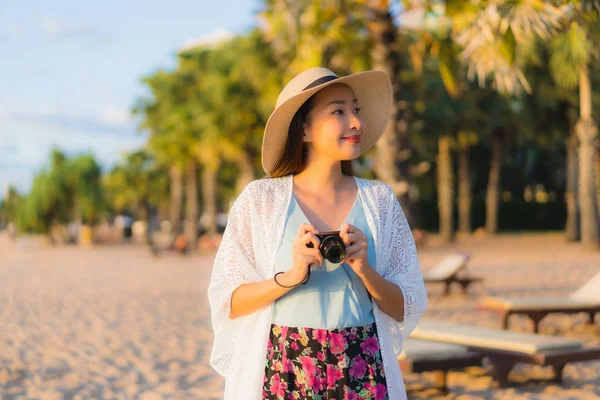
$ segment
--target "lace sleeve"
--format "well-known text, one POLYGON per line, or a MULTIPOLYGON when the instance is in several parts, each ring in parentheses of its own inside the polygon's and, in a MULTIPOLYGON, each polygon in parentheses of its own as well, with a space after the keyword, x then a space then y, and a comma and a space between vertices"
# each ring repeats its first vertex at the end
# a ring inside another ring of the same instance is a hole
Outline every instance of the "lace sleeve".
POLYGON ((395 283, 401 288, 404 298, 404 320, 401 324, 396 321, 387 321, 395 325, 395 332, 400 331, 403 338, 408 337, 415 327, 428 305, 427 293, 425 287, 420 267, 414 239, 409 225, 399 203, 390 188, 389 194, 392 198, 392 211, 389 219, 391 226, 386 228, 391 229, 390 254, 390 263, 383 276, 390 281, 395 283))
POLYGON ((250 204, 248 191, 246 188, 239 196, 231 207, 226 228, 215 258, 208 290, 208 297, 211 310, 211 314, 214 337, 214 341, 209 364, 222 376, 226 376, 231 369, 237 335, 242 318, 234 320, 229 319, 232 292, 242 284, 262 280, 256 269, 255 253, 248 235, 251 231, 250 204))

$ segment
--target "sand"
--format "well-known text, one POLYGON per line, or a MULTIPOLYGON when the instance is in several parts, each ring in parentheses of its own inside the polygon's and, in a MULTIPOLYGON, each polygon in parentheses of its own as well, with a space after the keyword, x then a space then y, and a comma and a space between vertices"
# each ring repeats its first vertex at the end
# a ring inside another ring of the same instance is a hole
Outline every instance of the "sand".
MULTIPOLYGON (((0 246, 0 399, 221 399, 223 380, 208 365, 212 335, 206 291, 214 256, 198 254, 186 257, 168 253, 155 259, 144 246, 132 245, 48 248, 34 245, 17 246, 3 239, 0 246)), ((568 294, 600 270, 600 252, 583 252, 578 246, 566 244, 560 235, 502 235, 496 238, 462 239, 452 246, 437 245, 434 237, 420 252, 422 266, 425 270, 451 251, 469 251, 474 255, 468 269, 486 278, 485 282, 472 287, 470 295, 453 294, 448 297, 441 297, 441 287, 430 286, 430 306, 427 317, 496 328, 500 328, 500 319, 495 315, 475 310, 477 299, 485 294, 550 296, 568 294)), ((505 389, 494 389, 485 368, 474 368, 449 374, 450 395, 442 395, 431 387, 434 376, 430 374, 410 374, 405 377, 410 398, 487 399, 600 399, 600 361, 568 365, 564 370, 565 381, 561 384, 545 381, 553 375, 549 368, 518 366, 509 377, 515 384, 505 389)), ((578 338, 588 345, 600 345, 600 325, 586 325, 586 315, 563 316, 555 315, 547 318, 539 325, 542 333, 578 338)), ((528 320, 514 316, 511 320, 511 330, 530 331, 531 326, 528 320)))

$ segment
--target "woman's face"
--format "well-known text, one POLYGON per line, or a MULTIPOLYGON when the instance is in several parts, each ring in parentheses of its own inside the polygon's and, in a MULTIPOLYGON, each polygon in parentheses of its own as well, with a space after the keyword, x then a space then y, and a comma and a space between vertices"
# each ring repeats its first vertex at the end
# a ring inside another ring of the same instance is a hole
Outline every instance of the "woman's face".
POLYGON ((323 89, 313 97, 313 107, 308 116, 307 121, 304 125, 304 133, 303 140, 307 143, 312 156, 325 157, 335 161, 356 159, 360 154, 361 148, 360 144, 362 120, 354 92, 349 86, 342 84, 334 84, 323 89))

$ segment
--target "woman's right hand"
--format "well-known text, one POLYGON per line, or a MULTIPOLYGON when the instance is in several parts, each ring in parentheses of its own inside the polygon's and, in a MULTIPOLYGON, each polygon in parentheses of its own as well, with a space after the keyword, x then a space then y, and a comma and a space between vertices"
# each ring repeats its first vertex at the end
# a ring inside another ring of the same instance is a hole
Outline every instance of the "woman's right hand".
POLYGON ((269 279, 265 281, 247 283, 243 284, 234 290, 231 299, 231 306, 229 316, 230 320, 248 315, 272 303, 285 294, 294 287, 302 283, 306 278, 310 268, 323 264, 323 259, 319 249, 320 241, 315 235, 319 232, 310 224, 303 224, 300 228, 292 246, 293 258, 293 264, 290 270, 280 274, 276 274, 277 279, 269 279), (307 247, 308 242, 313 244, 312 248, 307 247))
POLYGON ((315 227, 310 224, 302 224, 292 245, 293 258, 292 268, 285 273, 288 282, 292 285, 298 284, 304 280, 308 274, 309 268, 322 265, 323 258, 319 249, 320 242, 316 235, 318 232, 315 227), (314 244, 312 248, 306 245, 310 243, 314 244))

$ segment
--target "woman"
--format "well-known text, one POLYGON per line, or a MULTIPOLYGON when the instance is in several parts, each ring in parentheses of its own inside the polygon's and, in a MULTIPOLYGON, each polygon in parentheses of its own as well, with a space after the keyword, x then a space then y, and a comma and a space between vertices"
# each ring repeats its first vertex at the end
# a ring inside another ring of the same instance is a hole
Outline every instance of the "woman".
POLYGON ((373 146, 382 135, 389 120, 392 102, 392 90, 389 75, 379 71, 368 71, 340 78, 326 68, 313 68, 298 75, 284 87, 265 129, 262 151, 262 165, 269 178, 254 181, 245 188, 231 208, 227 227, 217 254, 208 291, 215 339, 210 363, 226 380, 224 399, 388 399, 397 400, 406 398, 403 380, 396 358, 401 351, 403 339, 411 332, 427 305, 427 298, 410 229, 398 202, 388 185, 353 177, 351 162, 373 146), (337 237, 344 244, 329 245, 337 237))

